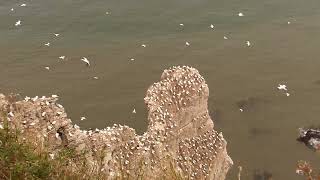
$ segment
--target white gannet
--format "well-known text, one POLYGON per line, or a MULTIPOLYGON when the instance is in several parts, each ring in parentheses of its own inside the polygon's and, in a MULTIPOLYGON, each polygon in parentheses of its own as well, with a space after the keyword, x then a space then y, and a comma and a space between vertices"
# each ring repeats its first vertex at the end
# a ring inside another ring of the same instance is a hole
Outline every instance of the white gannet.
POLYGON ((81 121, 86 120, 86 116, 85 118, 84 116, 80 118, 81 121))
POLYGON ((45 69, 50 70, 50 67, 46 66, 45 69))
POLYGON ((19 6, 24 7, 27 5, 24 3, 19 6))
POLYGON ((58 98, 60 96, 56 95, 54 95, 54 94, 50 96, 53 98, 58 98))
POLYGON ((11 11, 14 11, 14 8, 11 8, 11 11))
POLYGON ((60 56, 59 59, 64 60, 65 58, 65 56, 60 56))
POLYGON ((132 112, 132 113, 136 113, 135 107, 132 112))
POLYGON ((211 29, 214 29, 214 25, 212 23, 210 26, 211 29))
POLYGON ((287 89, 286 85, 282 84, 279 84, 277 88, 280 90, 284 90, 287 91, 287 89))
POLYGON ((239 18, 240 17, 244 16, 244 14, 240 12, 238 14, 239 18))
POLYGON ((85 57, 84 57, 80 60, 84 62, 85 62, 87 66, 90 66, 90 64, 89 60, 85 57))
POLYGON ((184 24, 182 23, 178 24, 181 26, 184 26, 184 24))
POLYGON ((190 43, 189 42, 185 42, 186 46, 190 46, 190 43))
POLYGON ((50 42, 46 43, 43 45, 47 46, 50 46, 50 42))
POLYGON ((12 111, 11 111, 7 114, 11 117, 14 117, 14 115, 12 111))
POLYGON ((94 77, 93 78, 97 80, 98 79, 100 79, 96 76, 94 77))
POLYGON ((15 24, 15 26, 20 26, 21 24, 21 20, 18 20, 15 24))
POLYGON ((140 45, 145 48, 147 46, 144 44, 140 45))
POLYGON ((239 112, 243 112, 243 109, 242 108, 238 109, 241 111, 239 112))
POLYGON ((49 153, 50 158, 53 160, 54 158, 54 154, 53 153, 49 153))
POLYGON ((60 139, 60 137, 59 133, 56 133, 55 136, 57 139, 60 139))
POLYGON ((222 37, 226 40, 228 39, 226 36, 222 37))
POLYGON ((56 33, 53 34, 57 37, 61 34, 56 33))
POLYGON ((248 47, 252 45, 251 44, 250 41, 246 41, 246 44, 248 47))
POLYGON ((23 99, 25 99, 25 101, 29 101, 31 98, 27 96, 23 99))
POLYGON ((132 58, 129 60, 133 61, 136 59, 132 58))
POLYGON ((290 94, 288 93, 286 93, 286 96, 290 96, 290 94))

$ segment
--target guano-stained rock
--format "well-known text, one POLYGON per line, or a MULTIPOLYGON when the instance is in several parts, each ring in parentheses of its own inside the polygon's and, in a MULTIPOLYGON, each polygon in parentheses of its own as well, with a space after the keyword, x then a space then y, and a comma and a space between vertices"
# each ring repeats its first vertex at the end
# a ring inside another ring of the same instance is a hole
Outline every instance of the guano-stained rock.
MULTIPOLYGON (((214 125, 209 115, 207 107, 209 89, 204 79, 196 69, 186 66, 177 66, 164 71, 160 81, 150 86, 144 99, 148 109, 148 130, 142 135, 137 135, 134 129, 124 125, 116 125, 99 130, 82 130, 69 119, 63 107, 57 103, 57 96, 47 97, 36 97, 32 98, 26 97, 24 101, 11 102, 7 96, 0 95, 0 105, 1 111, 5 112, 10 126, 21 131, 23 139, 21 140, 32 144, 39 148, 45 148, 53 155, 63 148, 68 147, 75 148, 78 153, 84 152, 89 165, 88 171, 103 173, 110 179, 122 178, 129 179, 172 179, 172 177, 179 177, 189 179, 205 179, 224 180, 228 171, 233 163, 226 150, 227 143, 222 134, 214 130, 214 125)), ((71 169, 77 166, 77 161, 69 165, 71 169)), ((4 119, 0 118, 0 125, 4 124, 4 119)))

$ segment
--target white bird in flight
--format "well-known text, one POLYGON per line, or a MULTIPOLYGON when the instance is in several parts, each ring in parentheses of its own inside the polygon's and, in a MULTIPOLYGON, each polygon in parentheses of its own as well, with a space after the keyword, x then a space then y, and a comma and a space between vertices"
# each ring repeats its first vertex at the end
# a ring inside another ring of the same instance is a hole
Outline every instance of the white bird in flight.
POLYGON ((56 33, 53 34, 57 37, 61 34, 56 33))
POLYGON ((287 86, 283 84, 279 84, 277 88, 280 90, 284 90, 287 91, 287 86))
POLYGON ((212 23, 210 26, 211 29, 214 29, 214 25, 212 23))
POLYGON ((99 78, 97 76, 93 77, 93 78, 97 80, 99 78))
POLYGON ((21 20, 18 20, 15 24, 15 26, 20 26, 21 24, 21 20))
POLYGON ((132 113, 136 113, 136 111, 137 110, 133 109, 132 113))
POLYGON ((84 57, 80 60, 84 62, 85 62, 87 66, 90 66, 90 64, 89 60, 85 57, 84 57))
POLYGON ((181 26, 184 26, 184 24, 182 23, 178 24, 181 26))
POLYGON ((24 7, 27 5, 24 3, 19 6, 24 7))
POLYGON ((190 46, 190 43, 189 42, 185 42, 186 46, 190 46))
POLYGON ((290 94, 288 93, 286 93, 286 96, 290 96, 290 94))
POLYGON ((64 60, 65 58, 65 56, 60 56, 59 59, 64 60))
POLYGON ((50 46, 50 45, 49 41, 48 43, 43 44, 46 46, 50 46))
POLYGON ((50 67, 46 66, 45 69, 50 70, 50 67))
POLYGON ((250 41, 246 41, 246 43, 248 47, 252 45, 251 44, 250 41))
POLYGON ((132 58, 129 60, 133 61, 136 59, 132 58))
POLYGON ((244 14, 240 12, 238 14, 239 18, 240 17, 244 16, 244 14))
POLYGON ((86 116, 85 118, 84 116, 80 118, 81 121, 86 120, 86 116))
POLYGON ((226 40, 228 39, 226 36, 222 37, 226 40))
POLYGON ((140 45, 145 48, 147 46, 144 44, 140 45))

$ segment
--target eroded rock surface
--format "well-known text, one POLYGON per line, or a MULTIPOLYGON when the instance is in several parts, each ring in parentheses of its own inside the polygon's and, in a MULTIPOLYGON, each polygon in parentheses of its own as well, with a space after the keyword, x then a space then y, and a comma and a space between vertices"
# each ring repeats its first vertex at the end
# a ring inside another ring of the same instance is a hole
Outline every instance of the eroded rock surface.
POLYGON ((299 131, 299 137, 296 139, 301 142, 302 142, 308 147, 314 150, 319 151, 320 149, 320 129, 306 129, 300 128, 299 131))
MULTIPOLYGON (((89 165, 88 171, 93 171, 103 173, 110 179, 122 178, 135 179, 139 178, 148 179, 171 179, 175 177, 190 179, 207 179, 224 180, 228 171, 233 163, 226 150, 226 142, 222 134, 214 130, 214 125, 209 115, 207 107, 209 89, 204 79, 196 69, 186 66, 181 67, 174 67, 164 71, 160 81, 150 86, 144 99, 148 109, 148 130, 142 135, 137 135, 134 129, 127 126, 117 125, 100 130, 82 130, 69 119, 62 106, 57 103, 58 98, 54 96, 50 97, 36 97, 32 98, 26 97, 24 101, 10 102, 9 98, 3 95, 0 96, 0 109, 7 114, 7 118, 10 126, 20 130, 24 137, 22 140, 35 145, 39 148, 47 148, 53 157, 60 149, 67 147, 75 148, 78 153, 84 153, 89 165)), ((77 167, 77 162, 70 163, 70 168, 77 167)), ((0 119, 0 128, 3 127, 4 119, 0 119)))

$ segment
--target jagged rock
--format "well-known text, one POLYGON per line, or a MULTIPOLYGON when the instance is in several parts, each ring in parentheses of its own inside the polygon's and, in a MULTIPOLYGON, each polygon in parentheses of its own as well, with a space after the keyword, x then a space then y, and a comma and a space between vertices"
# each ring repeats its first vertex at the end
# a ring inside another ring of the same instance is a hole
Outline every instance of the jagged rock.
POLYGON ((306 129, 300 128, 299 131, 299 137, 296 139, 301 142, 302 142, 307 146, 315 150, 320 150, 320 130, 316 129, 306 129))
MULTIPOLYGON (((57 103, 57 96, 37 98, 26 97, 24 101, 9 102, 6 96, 0 94, 0 107, 2 111, 8 114, 8 121, 10 126, 21 131, 23 140, 34 145, 39 148, 46 148, 51 155, 66 147, 73 147, 78 153, 84 152, 89 166, 88 171, 103 173, 111 179, 122 178, 135 179, 139 178, 148 179, 172 179, 172 177, 180 177, 188 179, 207 179, 224 180, 228 171, 233 163, 226 150, 227 143, 222 134, 213 129, 214 125, 209 115, 207 107, 209 89, 204 79, 196 69, 186 66, 177 66, 164 71, 159 82, 155 83, 148 89, 145 100, 148 110, 148 130, 142 135, 137 135, 134 129, 120 125, 116 125, 99 130, 82 130, 68 119, 63 107, 57 103)), ((77 162, 73 162, 70 167, 77 167, 77 162)), ((4 123, 5 119, 0 119, 0 125, 4 123)))

